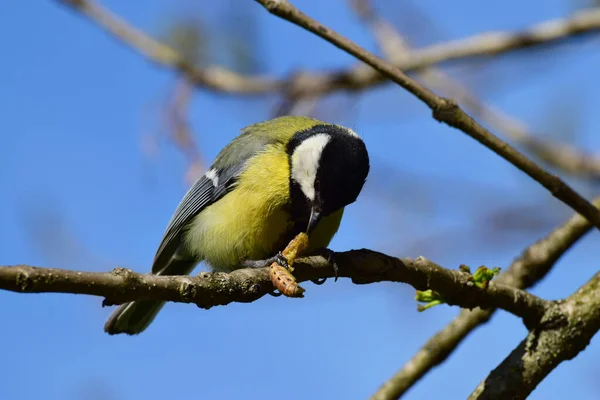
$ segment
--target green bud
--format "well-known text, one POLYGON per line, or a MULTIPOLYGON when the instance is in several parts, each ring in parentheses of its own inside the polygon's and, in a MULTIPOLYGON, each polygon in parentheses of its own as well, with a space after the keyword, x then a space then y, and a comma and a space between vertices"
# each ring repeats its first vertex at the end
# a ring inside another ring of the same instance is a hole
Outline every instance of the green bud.
POLYGON ((445 302, 442 297, 438 292, 429 289, 429 290, 422 291, 416 290, 415 301, 427 303, 423 305, 418 305, 418 311, 421 312, 427 309, 440 304, 444 304, 445 302))
POLYGON ((429 308, 433 307, 437 305, 444 304, 444 302, 440 300, 436 300, 428 303, 424 305, 418 305, 418 309, 417 307, 418 312, 420 312, 424 311, 429 308))
POLYGON ((490 269, 484 266, 480 266, 475 272, 472 277, 473 282, 480 288, 487 288, 489 283, 495 276, 499 274, 501 268, 497 267, 490 269))

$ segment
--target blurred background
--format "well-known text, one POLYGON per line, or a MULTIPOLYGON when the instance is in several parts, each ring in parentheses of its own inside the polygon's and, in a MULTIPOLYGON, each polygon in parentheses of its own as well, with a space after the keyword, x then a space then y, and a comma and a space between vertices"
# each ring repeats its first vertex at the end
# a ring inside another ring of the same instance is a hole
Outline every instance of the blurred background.
MULTIPOLYGON (((253 1, 151 0, 142 3, 104 0, 100 3, 44 0, 0 3, 0 116, 0 251, 2 265, 22 264, 90 271, 108 271, 118 265, 147 273, 167 221, 193 179, 203 173, 219 150, 245 126, 281 114, 309 115, 351 127, 363 137, 371 154, 372 171, 362 196, 349 209, 331 248, 340 251, 364 247, 404 257, 424 256, 450 269, 462 264, 507 267, 520 252, 568 218, 573 213, 520 171, 462 133, 432 119, 430 109, 402 89, 388 82, 358 90, 336 90, 316 96, 299 96, 305 74, 320 76, 357 67, 355 59, 315 36, 273 16, 253 1), (144 57, 145 40, 127 44, 101 26, 124 23, 178 51, 190 64, 210 72, 233 90, 218 90, 144 57), (246 76, 255 86, 235 85, 246 76)), ((457 307, 439 306, 418 314, 412 287, 389 283, 356 286, 344 279, 319 286, 307 283, 305 300, 265 297, 252 304, 234 304, 205 311, 186 304, 168 304, 148 330, 137 337, 105 335, 102 326, 113 308, 101 308, 101 298, 55 294, 25 295, 0 291, 0 399, 84 399, 103 400, 188 398, 198 399, 285 398, 366 399, 422 346, 428 338, 458 314, 457 307)), ((592 199, 599 190, 600 171, 558 164, 547 148, 585 153, 591 163, 600 151, 600 50, 600 37, 596 31, 490 56, 458 59, 410 74, 439 93, 456 99, 477 119, 592 199)), ((472 0, 437 1, 431 0, 315 1, 299 0, 292 2, 304 12, 377 54, 401 62, 412 50, 494 31, 521 32, 548 20, 565 18, 597 6, 594 1, 566 0, 484 2, 472 0)), ((415 385, 403 398, 464 398, 527 334, 519 319, 500 311, 489 323, 474 331, 444 363, 415 385)), ((531 395, 532 399, 566 398, 597 399, 600 391, 595 369, 600 352, 598 338, 574 360, 561 364, 531 395)), ((598 232, 593 231, 569 251, 533 292, 551 300, 569 295, 597 271, 598 232)))

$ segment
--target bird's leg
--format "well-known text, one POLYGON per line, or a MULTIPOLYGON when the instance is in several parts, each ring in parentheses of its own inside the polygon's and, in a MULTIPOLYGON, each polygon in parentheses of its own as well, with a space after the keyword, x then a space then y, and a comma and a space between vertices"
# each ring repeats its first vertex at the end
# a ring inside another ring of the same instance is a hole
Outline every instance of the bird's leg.
POLYGON ((274 256, 261 260, 246 260, 242 261, 241 265, 247 268, 262 268, 270 266, 274 262, 280 265, 289 270, 290 269, 288 260, 281 251, 274 256))
MULTIPOLYGON (((271 264, 275 262, 280 265, 289 270, 289 263, 287 259, 282 252, 280 252, 272 257, 266 259, 260 260, 245 260, 241 263, 243 267, 250 268, 262 268, 270 266, 271 264)), ((282 295, 282 293, 275 290, 267 293, 274 297, 278 297, 282 295)))
MULTIPOLYGON (((314 251, 313 255, 320 255, 327 259, 327 260, 332 266, 334 273, 334 281, 338 281, 338 273, 339 271, 338 266, 335 260, 335 252, 327 248, 321 248, 314 251)), ((326 282, 327 278, 317 279, 311 281, 317 285, 321 285, 326 282)))
POLYGON ((304 289, 298 285, 296 279, 292 274, 293 270, 292 265, 296 259, 308 248, 308 235, 302 231, 296 235, 287 245, 283 251, 278 252, 275 256, 262 260, 245 260, 241 261, 240 265, 250 268, 263 268, 269 266, 269 277, 274 286, 279 292, 284 294, 289 297, 303 297, 304 289))

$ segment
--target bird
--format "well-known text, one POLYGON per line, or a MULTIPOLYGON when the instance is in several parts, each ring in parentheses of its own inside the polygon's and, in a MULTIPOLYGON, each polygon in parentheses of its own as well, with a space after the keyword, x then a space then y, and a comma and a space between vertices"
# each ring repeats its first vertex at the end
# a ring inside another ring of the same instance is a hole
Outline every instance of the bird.
MULTIPOLYGON (((214 272, 231 272, 237 269, 263 267, 282 258, 280 251, 297 233, 306 232, 309 236, 309 247, 306 254, 312 254, 320 249, 326 249, 339 228, 345 208, 356 201, 367 179, 370 168, 368 151, 362 138, 350 128, 304 116, 282 116, 247 126, 219 152, 209 169, 193 183, 176 208, 167 226, 154 258, 150 274, 159 275, 189 275, 202 260, 214 272)), ((147 329, 163 306, 164 302, 144 299, 125 303, 116 308, 105 323, 104 329, 109 335, 119 334, 136 335, 147 329)))

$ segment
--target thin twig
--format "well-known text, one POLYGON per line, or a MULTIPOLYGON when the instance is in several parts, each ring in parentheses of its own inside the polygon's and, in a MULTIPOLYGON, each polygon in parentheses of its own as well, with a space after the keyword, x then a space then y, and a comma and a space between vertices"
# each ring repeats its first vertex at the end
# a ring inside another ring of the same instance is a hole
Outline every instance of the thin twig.
POLYGON ((276 16, 289 21, 311 32, 366 63, 414 95, 431 108, 435 119, 462 131, 502 157, 528 175, 543 186, 554 196, 587 218, 595 226, 600 230, 600 211, 555 175, 550 174, 517 150, 497 137, 478 123, 461 109, 457 103, 452 100, 438 96, 427 88, 406 75, 397 67, 367 51, 348 39, 318 22, 300 11, 285 0, 255 0, 276 16))
MULTIPOLYGON (((463 310, 458 317, 429 339, 413 358, 404 365, 401 370, 383 384, 371 398, 373 400, 394 400, 400 397, 429 371, 436 366, 442 364, 453 351, 467 336, 474 329, 489 320, 493 314, 494 310, 486 310, 476 309, 471 311, 463 310)), ((522 289, 530 288, 545 277, 561 256, 593 228, 588 221, 576 214, 544 238, 526 248, 510 267, 497 278, 495 282, 505 284, 522 289)), ((600 206, 600 197, 594 201, 596 206, 600 206)))
MULTIPOLYGON (((106 304, 121 304, 132 300, 147 299, 177 302, 194 303, 203 308, 208 308, 233 302, 253 302, 274 289, 268 274, 268 268, 258 269, 242 269, 229 273, 202 273, 195 277, 143 275, 121 268, 105 273, 73 271, 25 266, 0 267, 0 289, 26 293, 54 292, 92 295, 106 297, 106 304)), ((529 293, 505 285, 489 282, 487 289, 474 285, 470 274, 456 270, 445 269, 422 257, 415 259, 400 259, 364 249, 334 254, 340 277, 351 278, 354 283, 363 284, 387 281, 408 283, 419 290, 432 289, 439 293, 447 304, 470 308, 479 307, 490 308, 502 308, 522 318, 528 326, 534 326, 545 312, 549 303, 529 293)), ((334 276, 332 265, 324 258, 317 256, 297 259, 294 274, 299 282, 334 276)))

